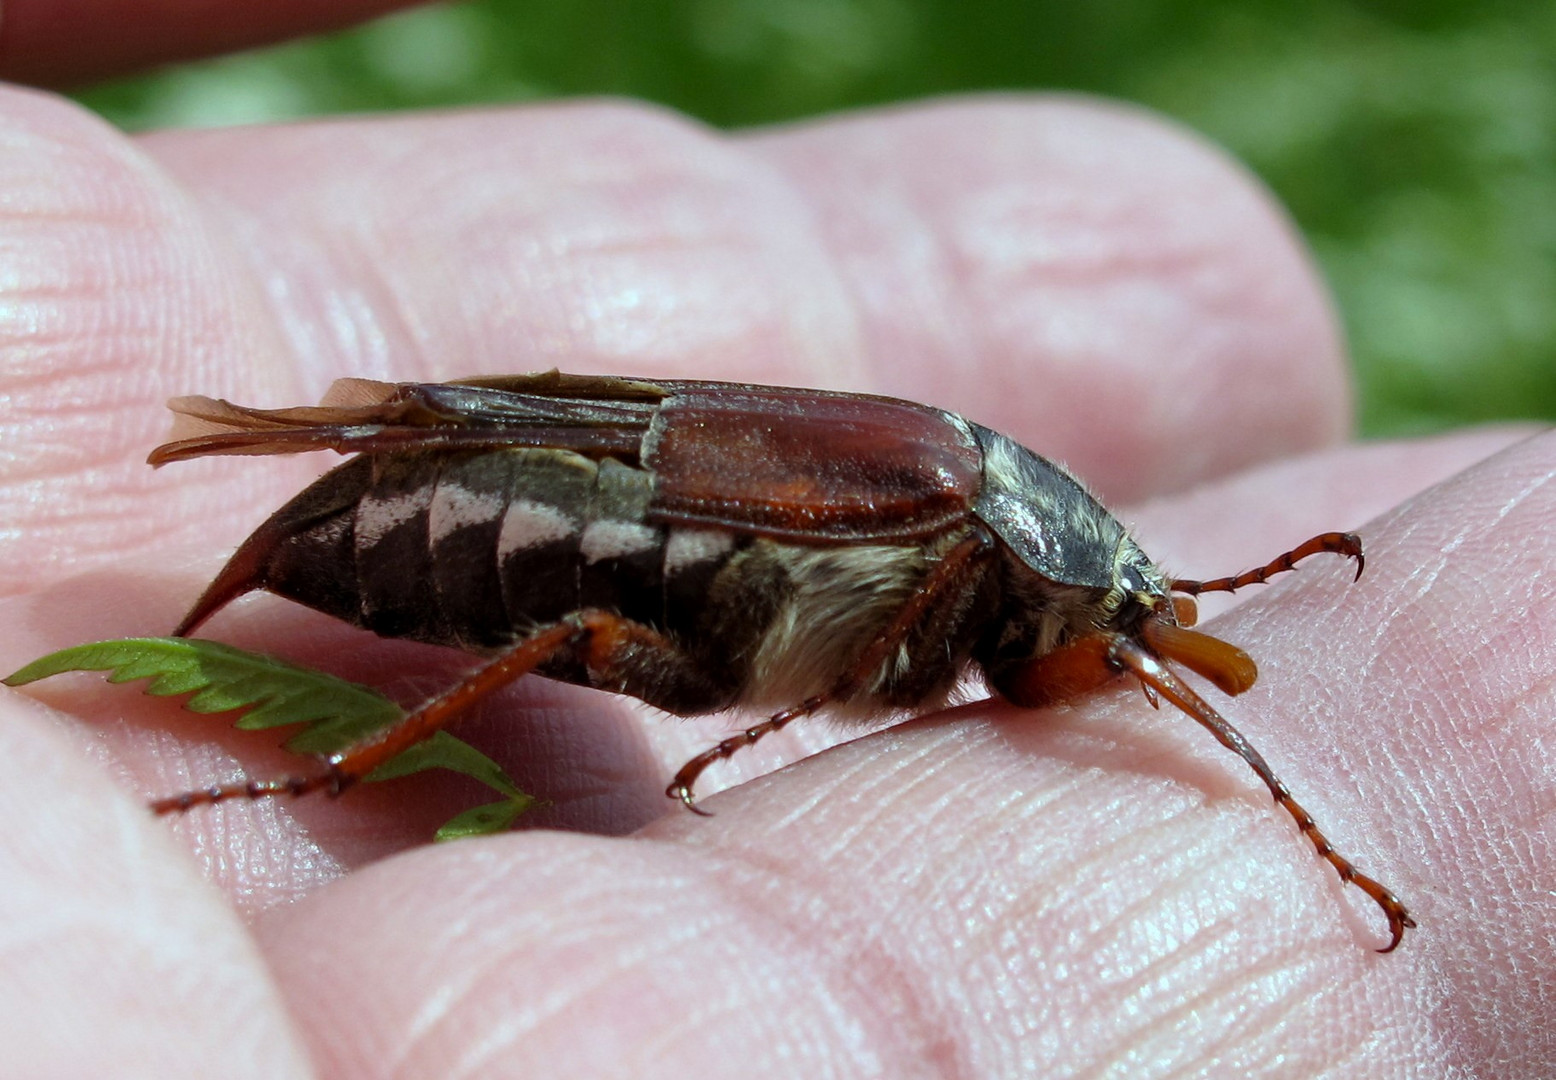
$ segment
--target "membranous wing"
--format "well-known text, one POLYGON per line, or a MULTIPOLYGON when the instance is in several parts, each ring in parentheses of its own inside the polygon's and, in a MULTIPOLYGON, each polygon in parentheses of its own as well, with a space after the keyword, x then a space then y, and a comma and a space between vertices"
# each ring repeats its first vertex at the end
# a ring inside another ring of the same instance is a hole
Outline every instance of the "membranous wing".
POLYGON ((981 451, 965 420, 940 410, 896 399, 822 391, 713 382, 568 375, 554 372, 428 384, 394 384, 357 379, 338 380, 319 406, 261 410, 206 397, 175 398, 169 405, 178 415, 173 440, 151 453, 152 465, 216 454, 281 454, 323 449, 373 454, 515 448, 556 449, 643 467, 655 477, 651 518, 667 524, 705 525, 818 543, 927 537, 965 519, 981 484, 981 451))
POLYGON ((179 397, 168 402, 176 417, 172 440, 153 451, 148 460, 154 466, 207 455, 296 453, 329 448, 343 454, 494 447, 530 447, 574 450, 587 456, 634 460, 664 392, 652 384, 608 377, 581 377, 552 373, 440 384, 388 383, 362 379, 337 379, 320 405, 263 410, 202 396, 179 397))

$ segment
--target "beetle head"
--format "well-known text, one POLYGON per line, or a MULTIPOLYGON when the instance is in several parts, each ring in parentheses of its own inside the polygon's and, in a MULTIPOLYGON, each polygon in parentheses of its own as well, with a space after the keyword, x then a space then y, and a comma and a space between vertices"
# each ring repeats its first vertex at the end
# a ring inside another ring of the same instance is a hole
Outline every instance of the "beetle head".
POLYGON ((1252 686, 1258 675, 1255 663, 1242 649, 1191 628, 1197 620, 1197 605, 1191 596, 1173 595, 1166 577, 1127 535, 1123 536, 1116 559, 1114 590, 1103 604, 1110 611, 1109 628, 1141 642, 1160 657, 1179 663, 1207 679, 1228 695, 1237 695, 1252 686))
POLYGON ((969 425, 984 452, 983 483, 975 508, 976 517, 1002 541, 1013 570, 1006 583, 1014 611, 985 666, 995 686, 1011 700, 1032 704, 1059 701, 1111 679, 1117 670, 1105 644, 1121 638, 1136 642, 1158 658, 1175 661, 1205 677, 1230 695, 1244 691, 1256 680, 1256 665, 1241 649, 1191 629, 1196 613, 1192 598, 1172 595, 1171 581, 1139 547, 1120 523, 1063 468, 990 429, 969 425))

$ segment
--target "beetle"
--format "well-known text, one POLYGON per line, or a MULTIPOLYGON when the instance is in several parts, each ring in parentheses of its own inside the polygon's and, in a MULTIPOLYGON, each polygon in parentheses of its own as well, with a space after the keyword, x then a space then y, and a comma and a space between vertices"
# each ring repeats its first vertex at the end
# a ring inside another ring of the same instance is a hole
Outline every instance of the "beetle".
POLYGON ((1153 705, 1166 698, 1246 761, 1327 862, 1383 909, 1393 950, 1416 922, 1394 894, 1338 853, 1248 740, 1173 672, 1174 661, 1233 696, 1253 686, 1258 670, 1244 651, 1194 629, 1196 595, 1258 584, 1319 552, 1364 560, 1358 536, 1325 532, 1249 572, 1208 581, 1166 577, 1105 508, 1067 470, 996 432, 944 410, 887 397, 720 382, 570 375, 555 371, 431 384, 339 379, 319 406, 260 410, 206 397, 174 398, 175 438, 150 454, 153 466, 213 454, 283 454, 328 448, 351 457, 278 510, 242 544, 174 631, 184 637, 237 596, 262 589, 380 634, 460 648, 489 659, 389 729, 328 757, 309 775, 217 786, 154 801, 160 814, 233 799, 323 790, 336 795, 503 685, 529 673, 633 696, 676 715, 739 707, 779 711, 691 759, 666 791, 694 811, 694 785, 705 767, 814 712, 924 709, 944 701, 969 668, 1017 706, 1063 703, 1131 674, 1153 705))

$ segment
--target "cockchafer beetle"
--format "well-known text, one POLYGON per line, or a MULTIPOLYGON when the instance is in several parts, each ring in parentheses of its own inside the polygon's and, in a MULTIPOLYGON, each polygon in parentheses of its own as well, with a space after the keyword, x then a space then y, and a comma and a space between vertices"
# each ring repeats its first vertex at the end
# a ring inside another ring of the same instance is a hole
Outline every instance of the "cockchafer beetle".
POLYGON ((1395 949, 1414 921, 1393 893, 1340 856, 1245 737, 1172 672, 1174 660, 1233 696, 1254 684, 1257 667, 1242 650, 1195 630, 1194 595, 1257 584, 1320 551, 1364 560, 1358 536, 1325 532, 1256 570, 1213 580, 1168 579, 1119 524, 1066 470, 999 434, 944 410, 885 397, 717 382, 578 376, 554 372, 426 385, 340 379, 320 406, 264 410, 197 396, 172 401, 181 426, 149 459, 155 465, 213 454, 285 454, 326 448, 357 456, 325 475, 274 514, 244 542, 174 632, 185 636, 235 597, 261 588, 377 633, 466 649, 490 661, 385 732, 328 757, 314 774, 212 787, 153 802, 159 813, 227 800, 322 790, 337 794, 506 683, 529 673, 629 695, 681 716, 739 707, 781 710, 690 760, 667 790, 692 810, 696 778, 710 764, 822 708, 921 709, 943 702, 969 666, 1010 702, 1029 707, 1066 701, 1131 673, 1153 703, 1165 697, 1247 762, 1328 863, 1382 907, 1395 949))

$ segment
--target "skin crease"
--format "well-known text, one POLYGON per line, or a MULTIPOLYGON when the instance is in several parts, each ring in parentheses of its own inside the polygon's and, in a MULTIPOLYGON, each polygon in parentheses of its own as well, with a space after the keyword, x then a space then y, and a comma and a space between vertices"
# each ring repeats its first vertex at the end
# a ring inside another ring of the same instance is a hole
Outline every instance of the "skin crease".
MULTIPOLYGON (((678 812, 657 794, 674 768, 730 721, 670 722, 618 700, 532 681, 509 690, 459 728, 555 804, 535 820, 562 827, 434 848, 419 842, 478 793, 428 777, 305 802, 231 806, 171 823, 147 817, 138 801, 195 783, 292 767, 272 743, 83 676, 0 695, 0 1042, 16 1075, 427 1076, 1547 1076, 1556 1071, 1550 775, 1552 536, 1556 439, 1486 431, 1397 446, 1348 447, 1343 349, 1317 278, 1281 215, 1241 171, 1188 134, 1106 104, 1028 97, 927 104, 727 139, 638 105, 589 103, 125 139, 57 98, 16 88, 1 92, 0 517, 7 532, 0 669, 84 640, 167 630, 243 534, 318 470, 324 458, 206 461, 153 473, 140 462, 166 429, 165 397, 198 391, 263 405, 308 403, 337 375, 419 379, 541 368, 781 381, 893 392, 960 410, 1070 464, 1112 500, 1141 500, 1140 539, 1168 568, 1203 577, 1243 569, 1325 528, 1359 528, 1369 544, 1366 577, 1325 559, 1250 598, 1212 628, 1261 661, 1261 683, 1241 699, 1210 698, 1261 749, 1341 850, 1402 895, 1422 925, 1384 958, 1379 913, 1322 864, 1245 769, 1188 719, 1124 689, 1039 715, 988 702, 913 721, 762 775, 852 733, 804 724, 709 775, 706 790, 760 776, 708 801, 711 821, 678 812)), ((450 653, 376 641, 279 601, 257 597, 214 619, 210 635, 280 653, 415 699, 469 662, 450 653)))

